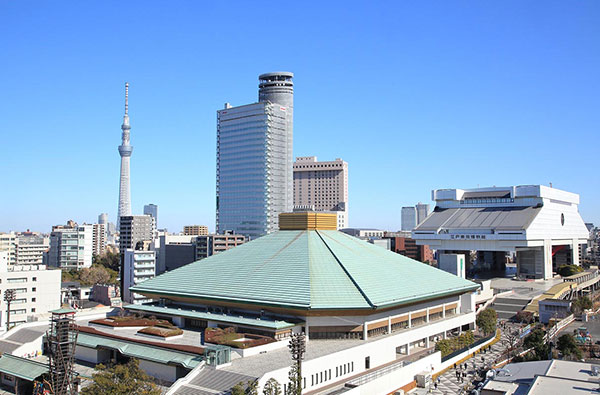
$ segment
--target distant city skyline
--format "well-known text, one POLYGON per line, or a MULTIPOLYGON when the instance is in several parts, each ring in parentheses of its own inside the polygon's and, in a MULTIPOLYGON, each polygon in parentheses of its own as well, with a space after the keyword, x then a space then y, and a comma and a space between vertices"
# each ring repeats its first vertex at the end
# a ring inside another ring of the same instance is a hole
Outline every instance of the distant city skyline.
POLYGON ((0 45, 7 61, 0 66, 0 136, 4 173, 0 203, 0 232, 32 230, 50 234, 51 227, 69 221, 96 223, 99 213, 108 213, 108 220, 116 224, 119 164, 115 147, 119 144, 123 105, 123 83, 129 81, 132 142, 136 151, 131 167, 131 214, 142 215, 144 203, 153 202, 161 208, 160 227, 178 233, 187 224, 203 224, 215 231, 216 110, 228 101, 234 106, 256 102, 256 75, 273 70, 289 70, 295 74, 294 156, 342 157, 352 168, 348 181, 352 204, 352 226, 397 230, 401 227, 401 207, 430 202, 432 189, 544 184, 581 195, 580 212, 585 221, 600 225, 600 181, 594 171, 597 166, 600 97, 599 2, 508 2, 479 4, 460 2, 341 6, 337 3, 321 4, 319 13, 303 4, 281 4, 278 9, 286 18, 270 20, 272 32, 287 32, 262 50, 262 7, 247 3, 205 4, 183 1, 177 6, 133 1, 126 3, 35 3, 3 2, 0 6, 0 45))

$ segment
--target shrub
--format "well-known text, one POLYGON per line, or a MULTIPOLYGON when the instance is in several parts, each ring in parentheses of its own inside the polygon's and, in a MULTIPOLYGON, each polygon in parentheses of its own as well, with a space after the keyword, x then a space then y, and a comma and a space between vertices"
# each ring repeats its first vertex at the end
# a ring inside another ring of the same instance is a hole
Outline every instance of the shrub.
POLYGON ((522 310, 522 311, 517 312, 515 319, 517 322, 524 323, 528 324, 533 322, 534 320, 534 316, 532 312, 522 310))
POLYGON ((573 265, 562 265, 558 267, 557 272, 557 273, 563 277, 567 277, 579 273, 583 271, 583 269, 581 266, 573 265))
POLYGON ((442 353, 442 357, 445 357, 453 352, 466 347, 474 343, 475 340, 472 331, 468 331, 457 337, 446 339, 441 340, 437 342, 435 347, 436 351, 440 351, 442 353))

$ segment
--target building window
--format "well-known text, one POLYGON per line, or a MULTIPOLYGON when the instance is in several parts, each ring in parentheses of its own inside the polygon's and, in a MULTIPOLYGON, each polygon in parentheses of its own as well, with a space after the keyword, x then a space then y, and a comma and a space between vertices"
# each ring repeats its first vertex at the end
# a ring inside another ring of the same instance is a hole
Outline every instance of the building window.
POLYGON ((32 302, 36 302, 36 298, 34 296, 31 300, 32 302))
POLYGON ((35 308, 31 308, 31 312, 34 313, 36 312, 36 309, 35 308))
POLYGON ((32 290, 32 292, 36 292, 36 287, 33 287, 32 290))
POLYGON ((32 282, 36 282, 37 281, 37 277, 32 277, 32 282))
POLYGON ((366 356, 368 357, 365 357, 365 369, 370 369, 370 356, 366 356))

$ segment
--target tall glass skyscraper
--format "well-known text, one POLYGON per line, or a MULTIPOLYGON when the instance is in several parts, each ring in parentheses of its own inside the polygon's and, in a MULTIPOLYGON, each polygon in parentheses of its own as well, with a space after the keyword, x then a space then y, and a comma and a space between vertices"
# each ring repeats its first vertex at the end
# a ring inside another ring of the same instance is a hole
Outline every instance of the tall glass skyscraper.
POLYGON ((228 103, 217 114, 216 227, 218 234, 228 230, 254 238, 259 237, 278 229, 278 215, 282 212, 292 212, 293 205, 293 74, 288 72, 276 72, 259 75, 259 102, 232 108, 228 103))

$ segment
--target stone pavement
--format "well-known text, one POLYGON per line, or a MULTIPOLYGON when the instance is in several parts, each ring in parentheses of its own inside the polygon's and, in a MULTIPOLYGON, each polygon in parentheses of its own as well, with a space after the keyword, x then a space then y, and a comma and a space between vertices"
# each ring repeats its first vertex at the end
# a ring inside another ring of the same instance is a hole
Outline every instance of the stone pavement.
MULTIPOLYGON (((506 341, 505 330, 501 329, 501 339, 492 346, 489 350, 484 353, 479 353, 463 363, 461 367, 457 366, 456 369, 452 368, 447 371, 436 380, 438 384, 437 389, 433 384, 429 390, 419 388, 412 394, 421 395, 429 394, 446 395, 451 394, 470 393, 465 389, 471 389, 475 387, 471 384, 481 378, 476 375, 480 371, 489 369, 495 362, 500 360, 506 348, 505 339, 506 341), (457 373, 460 373, 461 379, 457 379, 457 373), (462 376, 463 374, 467 375, 463 380, 462 376), (464 368, 465 363, 467 365, 465 370, 464 368)), ((507 323, 507 329, 516 329, 521 325, 507 323)))

